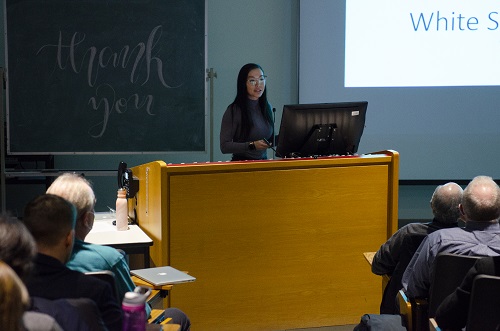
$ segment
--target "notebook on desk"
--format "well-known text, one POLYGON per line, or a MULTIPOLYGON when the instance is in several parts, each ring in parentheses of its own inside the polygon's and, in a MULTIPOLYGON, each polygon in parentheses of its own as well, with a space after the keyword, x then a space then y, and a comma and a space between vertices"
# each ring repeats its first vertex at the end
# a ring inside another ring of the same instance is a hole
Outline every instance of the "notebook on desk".
POLYGON ((164 266, 162 267, 148 268, 144 269, 130 270, 131 274, 147 282, 156 286, 159 286, 167 284, 175 284, 195 281, 196 278, 183 272, 176 269, 170 266, 164 266))

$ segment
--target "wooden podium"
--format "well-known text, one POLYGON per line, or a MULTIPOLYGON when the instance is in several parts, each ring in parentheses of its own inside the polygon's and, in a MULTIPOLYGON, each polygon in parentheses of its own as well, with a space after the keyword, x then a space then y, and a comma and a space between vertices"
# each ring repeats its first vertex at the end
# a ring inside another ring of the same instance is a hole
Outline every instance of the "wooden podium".
POLYGON ((198 279, 193 283, 175 286, 169 297, 170 305, 181 309, 189 316, 196 330, 277 330, 358 323, 363 313, 378 313, 381 298, 380 278, 367 270, 363 252, 374 251, 397 229, 398 183, 399 154, 394 151, 384 151, 363 156, 184 164, 168 165, 161 160, 131 168, 140 185, 136 205, 139 226, 155 241, 151 251, 152 266, 169 265, 181 270, 186 270, 198 279))

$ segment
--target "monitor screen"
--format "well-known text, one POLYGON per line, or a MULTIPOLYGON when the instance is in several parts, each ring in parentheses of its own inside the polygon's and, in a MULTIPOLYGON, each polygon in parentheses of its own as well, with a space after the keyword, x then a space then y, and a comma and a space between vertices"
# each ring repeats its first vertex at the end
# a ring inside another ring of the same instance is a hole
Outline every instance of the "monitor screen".
POLYGON ((284 105, 276 151, 276 155, 283 158, 294 157, 308 157, 336 155, 351 155, 356 154, 365 125, 366 112, 368 103, 365 101, 355 102, 327 103, 284 105))

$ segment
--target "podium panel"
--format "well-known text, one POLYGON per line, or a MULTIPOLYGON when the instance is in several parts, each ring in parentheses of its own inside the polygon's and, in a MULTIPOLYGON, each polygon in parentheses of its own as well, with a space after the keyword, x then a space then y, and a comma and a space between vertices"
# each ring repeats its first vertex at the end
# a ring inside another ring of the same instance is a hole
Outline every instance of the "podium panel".
POLYGON ((380 288, 380 277, 371 274, 362 253, 376 250, 397 228, 398 152, 388 151, 380 154, 347 157, 174 165, 167 165, 160 160, 131 169, 141 182, 136 206, 139 224, 154 241, 151 256, 153 265, 171 265, 180 270, 186 270, 198 279, 194 283, 175 286, 170 295, 170 305, 187 312, 196 330, 278 330, 358 323, 363 313, 377 313, 381 297, 380 288))

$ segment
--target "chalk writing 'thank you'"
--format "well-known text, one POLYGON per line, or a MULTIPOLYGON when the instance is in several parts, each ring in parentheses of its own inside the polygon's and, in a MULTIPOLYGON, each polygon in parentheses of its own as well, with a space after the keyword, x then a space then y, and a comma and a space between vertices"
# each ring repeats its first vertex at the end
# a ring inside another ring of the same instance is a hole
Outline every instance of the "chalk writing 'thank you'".
POLYGON ((90 126, 89 133, 92 138, 101 138, 105 133, 110 122, 111 114, 121 115, 131 110, 140 110, 149 116, 154 116, 153 108, 154 102, 154 97, 151 93, 141 97, 138 93, 131 92, 128 96, 118 96, 113 84, 117 81, 107 82, 100 82, 99 73, 107 69, 121 70, 130 70, 129 74, 125 71, 130 85, 145 85, 151 80, 158 81, 164 88, 176 88, 180 86, 172 86, 167 83, 163 73, 163 60, 154 54, 160 53, 156 50, 162 33, 162 28, 159 24, 151 30, 146 42, 139 42, 136 46, 124 45, 117 53, 111 46, 106 46, 99 49, 94 46, 85 47, 86 35, 78 32, 73 33, 69 41, 63 41, 62 31, 59 32, 58 42, 54 44, 45 44, 38 49, 37 56, 43 54, 54 55, 55 65, 54 70, 69 71, 77 75, 86 74, 86 80, 89 87, 94 88, 95 95, 89 97, 88 104, 92 111, 102 111, 102 121, 90 126))
POLYGON ((62 33, 59 32, 58 44, 46 44, 40 47, 37 52, 37 56, 42 52, 52 49, 56 49, 55 55, 56 65, 60 70, 70 70, 79 75, 86 68, 88 86, 93 87, 98 80, 99 71, 110 66, 114 68, 125 69, 131 65, 129 79, 131 83, 145 85, 154 74, 165 88, 173 88, 167 83, 163 74, 163 61, 159 58, 153 55, 162 31, 160 25, 154 28, 150 33, 147 42, 140 42, 135 46, 125 45, 117 52, 108 46, 99 49, 94 46, 90 46, 82 51, 81 49, 86 38, 85 34, 75 32, 68 43, 63 41, 62 33), (145 73, 139 82, 140 70, 144 70, 145 73), (81 54, 78 58, 76 54, 81 54))

